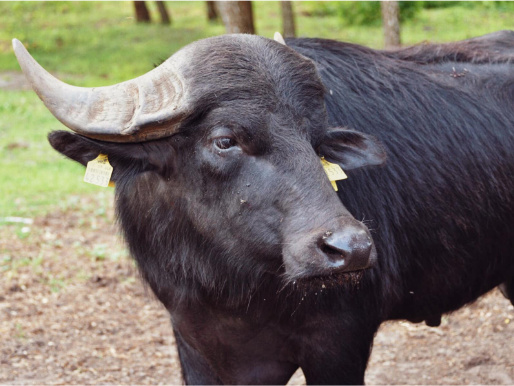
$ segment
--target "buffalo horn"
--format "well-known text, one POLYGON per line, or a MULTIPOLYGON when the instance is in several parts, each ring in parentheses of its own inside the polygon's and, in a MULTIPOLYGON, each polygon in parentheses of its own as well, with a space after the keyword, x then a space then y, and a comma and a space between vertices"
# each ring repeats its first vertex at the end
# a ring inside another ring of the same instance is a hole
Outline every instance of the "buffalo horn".
POLYGON ((84 136, 114 142, 139 142, 169 136, 175 133, 180 122, 188 115, 186 109, 187 91, 181 78, 177 61, 172 57, 156 68, 146 74, 131 80, 107 87, 86 88, 69 85, 52 76, 35 61, 19 40, 13 38, 13 47, 19 63, 31 86, 46 106, 57 119, 72 130, 84 136))
POLYGON ((276 31, 278 32, 275 32, 274 36, 274 40, 284 45, 286 45, 285 41, 283 37, 280 33, 280 32, 276 31))

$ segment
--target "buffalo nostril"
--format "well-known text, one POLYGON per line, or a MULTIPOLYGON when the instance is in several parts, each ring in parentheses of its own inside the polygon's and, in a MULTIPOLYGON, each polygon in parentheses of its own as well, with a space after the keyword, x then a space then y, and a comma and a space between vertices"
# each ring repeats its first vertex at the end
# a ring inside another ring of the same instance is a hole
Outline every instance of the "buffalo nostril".
POLYGON ((345 257, 349 255, 350 251, 345 246, 337 242, 332 238, 325 237, 323 243, 320 248, 323 253, 333 262, 336 262, 342 260, 344 261, 345 257))
POLYGON ((366 268, 369 264, 369 260, 372 248, 372 241, 369 235, 364 229, 350 226, 341 231, 335 232, 326 232, 321 238, 321 242, 320 249, 327 258, 328 265, 332 268, 341 268, 346 271, 356 270, 366 268))

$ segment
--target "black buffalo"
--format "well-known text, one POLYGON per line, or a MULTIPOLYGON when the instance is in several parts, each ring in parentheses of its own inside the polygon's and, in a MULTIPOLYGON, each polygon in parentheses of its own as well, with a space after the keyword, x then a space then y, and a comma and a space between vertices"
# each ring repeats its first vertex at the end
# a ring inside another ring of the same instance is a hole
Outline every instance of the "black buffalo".
POLYGON ((399 51, 382 52, 355 45, 317 39, 287 39, 287 46, 258 36, 227 34, 191 44, 145 76, 111 87, 92 89, 75 88, 58 82, 35 63, 18 42, 14 42, 19 61, 37 93, 56 117, 78 134, 60 131, 49 134, 50 144, 69 158, 85 164, 103 152, 114 167, 117 212, 126 240, 146 282, 170 313, 186 383, 285 383, 300 366, 309 384, 362 383, 375 332, 384 320, 400 318, 437 325, 441 314, 457 309, 502 283, 511 300, 514 275, 514 33, 508 31, 447 45, 423 45, 399 51), (349 176, 335 193, 321 166, 320 157, 342 166, 349 176))

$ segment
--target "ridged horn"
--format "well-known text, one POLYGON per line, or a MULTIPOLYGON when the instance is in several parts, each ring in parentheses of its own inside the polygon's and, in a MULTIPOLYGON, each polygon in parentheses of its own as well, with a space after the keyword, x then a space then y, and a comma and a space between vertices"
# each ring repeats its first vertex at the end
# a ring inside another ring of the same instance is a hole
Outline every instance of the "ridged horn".
POLYGON ((139 142, 169 136, 175 133, 180 122, 188 115, 187 103, 187 91, 181 78, 178 64, 173 56, 156 68, 144 75, 115 85, 95 88, 86 88, 69 85, 55 78, 35 61, 19 40, 13 39, 14 52, 23 71, 33 89, 53 115, 66 126, 77 133, 89 137, 114 142, 139 142))

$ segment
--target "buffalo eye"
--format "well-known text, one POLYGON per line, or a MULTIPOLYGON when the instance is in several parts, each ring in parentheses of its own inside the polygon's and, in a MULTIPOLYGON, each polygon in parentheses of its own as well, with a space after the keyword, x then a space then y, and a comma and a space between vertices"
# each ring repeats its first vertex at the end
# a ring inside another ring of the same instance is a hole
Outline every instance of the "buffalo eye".
POLYGON ((236 141, 233 138, 229 137, 217 137, 219 138, 215 138, 213 142, 214 146, 217 150, 227 150, 237 145, 236 141))

